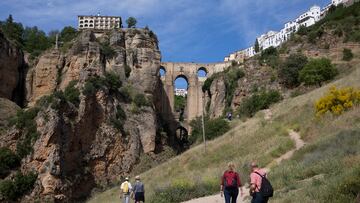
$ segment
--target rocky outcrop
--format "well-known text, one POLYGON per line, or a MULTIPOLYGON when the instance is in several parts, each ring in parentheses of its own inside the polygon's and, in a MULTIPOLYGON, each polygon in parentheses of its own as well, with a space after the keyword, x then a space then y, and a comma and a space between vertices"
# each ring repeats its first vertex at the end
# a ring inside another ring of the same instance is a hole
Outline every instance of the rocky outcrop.
MULTIPOLYGON (((250 59, 239 67, 245 72, 245 76, 241 78, 237 81, 237 88, 235 89, 233 97, 231 103, 231 109, 236 110, 243 100, 245 98, 249 97, 255 92, 261 89, 268 89, 277 90, 281 92, 285 92, 285 90, 277 80, 277 75, 271 67, 259 65, 257 59, 250 59)), ((207 108, 207 112, 210 118, 214 118, 221 117, 224 113, 225 108, 226 110, 226 86, 224 76, 220 75, 214 78, 211 84, 209 93, 208 91, 207 94, 206 102, 207 108)))
MULTIPOLYGON (((129 174, 139 159, 140 154, 149 153, 153 155, 158 147, 156 143, 159 125, 158 115, 152 102, 156 103, 157 87, 159 82, 158 73, 161 57, 156 36, 150 31, 146 29, 128 29, 124 30, 115 30, 103 34, 97 38, 92 31, 82 31, 76 39, 71 42, 71 48, 65 52, 53 49, 45 52, 27 72, 26 79, 26 97, 29 107, 35 107, 40 109, 35 119, 39 137, 34 144, 32 153, 22 160, 21 172, 35 171, 38 175, 38 180, 35 188, 26 201, 31 201, 35 199, 65 202, 82 200, 87 197, 95 186, 105 186, 129 174), (111 89, 108 83, 96 88, 94 92, 86 94, 82 93, 88 81, 92 78, 104 78, 109 71, 119 77, 119 81, 126 90, 126 94, 120 89, 111 89), (75 81, 75 87, 80 93, 78 106, 57 93, 64 91, 71 81, 75 81), (144 95, 151 105, 137 106, 130 98, 140 94, 144 95), (42 104, 36 102, 47 95, 53 95, 50 100, 41 100, 42 104), (121 119, 116 117, 121 108, 124 115, 121 119), (58 96, 54 96, 56 91, 58 96)), ((24 136, 22 131, 13 127, 2 136, 0 142, 4 146, 16 151, 16 142, 24 136)))
POLYGON ((225 108, 226 92, 226 88, 225 84, 224 77, 215 78, 211 85, 210 90, 210 97, 208 96, 206 100, 206 105, 211 105, 207 107, 210 118, 216 118, 222 116, 225 108))
POLYGON ((4 131, 8 124, 9 119, 14 116, 16 115, 17 110, 18 110, 21 108, 13 102, 9 100, 4 98, 0 98, 0 134, 1 136, 1 131, 4 131))
POLYGON ((57 88, 59 80, 60 74, 59 70, 62 64, 62 59, 59 50, 52 50, 49 52, 44 54, 39 60, 35 67, 31 69, 27 72, 26 79, 26 98, 28 102, 33 102, 45 95, 48 95, 54 92, 57 88))
POLYGON ((24 65, 24 60, 23 53, 17 46, 6 39, 3 33, 2 34, 0 30, 0 88, 0 97, 6 98, 10 100, 14 101, 19 104, 21 104, 21 98, 23 94, 22 87, 21 87, 23 80, 25 66, 24 65))

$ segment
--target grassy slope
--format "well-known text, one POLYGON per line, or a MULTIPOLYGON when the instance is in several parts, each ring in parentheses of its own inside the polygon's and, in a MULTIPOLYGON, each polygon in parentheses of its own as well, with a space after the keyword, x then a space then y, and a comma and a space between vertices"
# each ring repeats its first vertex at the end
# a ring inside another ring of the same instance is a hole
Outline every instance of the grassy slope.
MULTIPOLYGON (((343 130, 360 128, 360 107, 345 113, 339 117, 327 116, 321 120, 314 119, 314 101, 326 93, 329 87, 333 85, 340 86, 349 86, 360 87, 360 67, 357 67, 352 73, 332 83, 301 96, 295 98, 287 99, 271 108, 273 115, 272 122, 263 120, 263 113, 259 113, 253 118, 245 122, 239 122, 232 130, 221 137, 208 143, 206 155, 204 151, 204 146, 200 145, 165 163, 142 174, 147 190, 146 194, 147 198, 151 197, 156 189, 184 185, 188 187, 201 184, 210 185, 206 191, 198 192, 194 191, 195 194, 182 193, 182 200, 208 194, 218 192, 218 179, 229 161, 235 162, 243 180, 248 180, 248 165, 251 160, 257 160, 263 166, 269 163, 276 157, 293 147, 294 143, 288 138, 286 130, 290 128, 298 129, 303 138, 309 145, 295 154, 295 158, 275 168, 270 176, 278 192, 275 197, 280 202, 293 202, 305 197, 308 201, 315 201, 322 197, 326 196, 330 186, 326 185, 326 189, 316 181, 308 180, 314 175, 320 174, 324 175, 344 173, 350 173, 351 168, 359 162, 360 147, 351 148, 354 155, 349 158, 346 157, 346 145, 341 145, 337 156, 331 153, 326 154, 326 159, 333 157, 337 165, 346 164, 350 170, 331 167, 335 164, 322 165, 322 151, 316 149, 337 147, 331 144, 332 140, 339 142, 335 136, 339 134, 352 134, 343 130), (315 169, 305 173, 309 163, 313 163, 315 169), (315 195, 308 192, 315 190, 324 196, 315 195), (287 175, 292 171, 304 175, 287 175), (321 158, 307 160, 315 155, 321 158), (296 191, 294 196, 289 191, 296 191), (357 162, 349 164, 352 160, 357 162), (322 167, 326 167, 325 171, 322 167)), ((88 202, 118 202, 118 188, 114 188, 95 196, 88 202)), ((335 179, 331 179, 330 183, 336 183, 335 179)), ((351 138, 346 142, 351 143, 351 138)), ((358 142, 353 145, 358 147, 358 142)))

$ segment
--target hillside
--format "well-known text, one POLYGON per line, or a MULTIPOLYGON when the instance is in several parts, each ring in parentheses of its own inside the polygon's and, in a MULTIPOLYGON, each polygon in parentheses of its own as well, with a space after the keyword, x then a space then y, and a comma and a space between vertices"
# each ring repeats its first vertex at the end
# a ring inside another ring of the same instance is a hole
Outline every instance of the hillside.
MULTIPOLYGON (((293 34, 290 40, 277 49, 273 48, 263 50, 260 54, 241 63, 235 63, 223 73, 217 74, 208 79, 203 88, 209 97, 207 101, 207 113, 213 118, 223 115, 228 111, 232 111, 242 119, 231 122, 232 129, 222 136, 207 143, 206 153, 203 145, 197 145, 179 156, 140 175, 146 185, 147 201, 155 203, 180 202, 200 197, 217 194, 219 190, 219 179, 229 161, 235 162, 242 178, 246 183, 249 173, 249 163, 254 160, 271 169, 269 176, 276 190, 273 202, 352 202, 359 198, 360 184, 359 176, 360 170, 359 160, 360 156, 360 109, 358 105, 338 116, 327 114, 320 118, 315 115, 315 102, 325 95, 331 86, 360 88, 360 47, 358 43, 360 2, 346 8, 340 6, 315 25, 293 34), (255 113, 270 104, 256 106, 265 91, 277 91, 284 99, 267 110, 255 113), (295 144, 289 136, 289 131, 296 131, 307 144, 279 165, 276 160, 295 148, 295 144), (333 69, 319 77, 312 77, 319 71, 307 64, 316 64, 320 62, 329 64, 333 69)), ((103 193, 94 195, 88 202, 118 202, 118 188, 116 187, 103 193)))
MULTIPOLYGON (((169 161, 141 175, 147 187, 147 198, 154 202, 178 202, 218 192, 218 182, 222 171, 226 169, 227 162, 231 161, 235 162, 243 180, 247 180, 249 172, 248 164, 253 160, 258 160, 261 166, 267 165, 275 158, 293 148, 294 144, 287 135, 287 129, 296 129, 308 145, 296 153, 294 157, 280 166, 273 168, 270 177, 276 188, 275 199, 280 202, 297 202, 304 199, 315 202, 334 198, 333 192, 343 192, 343 196, 336 196, 339 202, 350 199, 354 200, 356 193, 351 193, 345 189, 348 180, 355 186, 355 192, 360 182, 352 182, 351 177, 358 178, 360 151, 359 143, 360 129, 360 108, 358 107, 339 116, 328 115, 319 120, 315 118, 314 102, 325 94, 331 86, 346 87, 344 86, 360 87, 360 68, 358 65, 353 72, 336 81, 303 95, 285 100, 271 108, 272 116, 271 120, 265 120, 263 111, 245 122, 237 122, 234 128, 223 136, 208 143, 206 153, 204 153, 204 146, 200 145, 169 161), (152 195, 156 194, 157 198, 152 195)), ((118 197, 118 189, 114 188, 95 197, 88 202, 116 202, 118 197)))

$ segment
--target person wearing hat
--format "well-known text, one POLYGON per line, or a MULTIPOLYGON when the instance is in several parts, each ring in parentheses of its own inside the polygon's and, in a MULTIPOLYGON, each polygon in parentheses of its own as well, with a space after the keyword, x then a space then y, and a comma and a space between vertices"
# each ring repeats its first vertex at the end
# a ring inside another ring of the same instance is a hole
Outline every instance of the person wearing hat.
POLYGON ((124 199, 123 200, 123 203, 130 203, 130 195, 132 190, 132 186, 130 182, 129 183, 129 179, 130 178, 126 177, 124 182, 122 183, 120 187, 121 191, 120 198, 124 199))
POLYGON ((141 176, 136 176, 135 179, 136 181, 133 188, 133 193, 135 197, 135 203, 145 202, 144 192, 145 194, 144 184, 141 182, 140 177, 141 176))

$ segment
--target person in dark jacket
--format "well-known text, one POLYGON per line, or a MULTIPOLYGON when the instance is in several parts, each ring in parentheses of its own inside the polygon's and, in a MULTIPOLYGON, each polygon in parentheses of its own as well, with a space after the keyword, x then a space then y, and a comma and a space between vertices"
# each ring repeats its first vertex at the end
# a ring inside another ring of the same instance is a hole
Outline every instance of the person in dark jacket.
POLYGON ((241 196, 243 196, 243 191, 241 187, 242 185, 240 180, 239 175, 235 170, 235 166, 234 164, 230 162, 228 165, 228 170, 225 171, 221 179, 221 188, 220 186, 221 192, 221 196, 225 196, 225 203, 236 203, 239 192, 239 187, 241 191, 241 196))
POLYGON ((144 193, 145 193, 144 184, 141 182, 140 177, 141 176, 136 176, 135 179, 136 181, 134 185, 133 186, 133 191, 132 189, 135 199, 135 203, 145 202, 145 198, 144 193))

